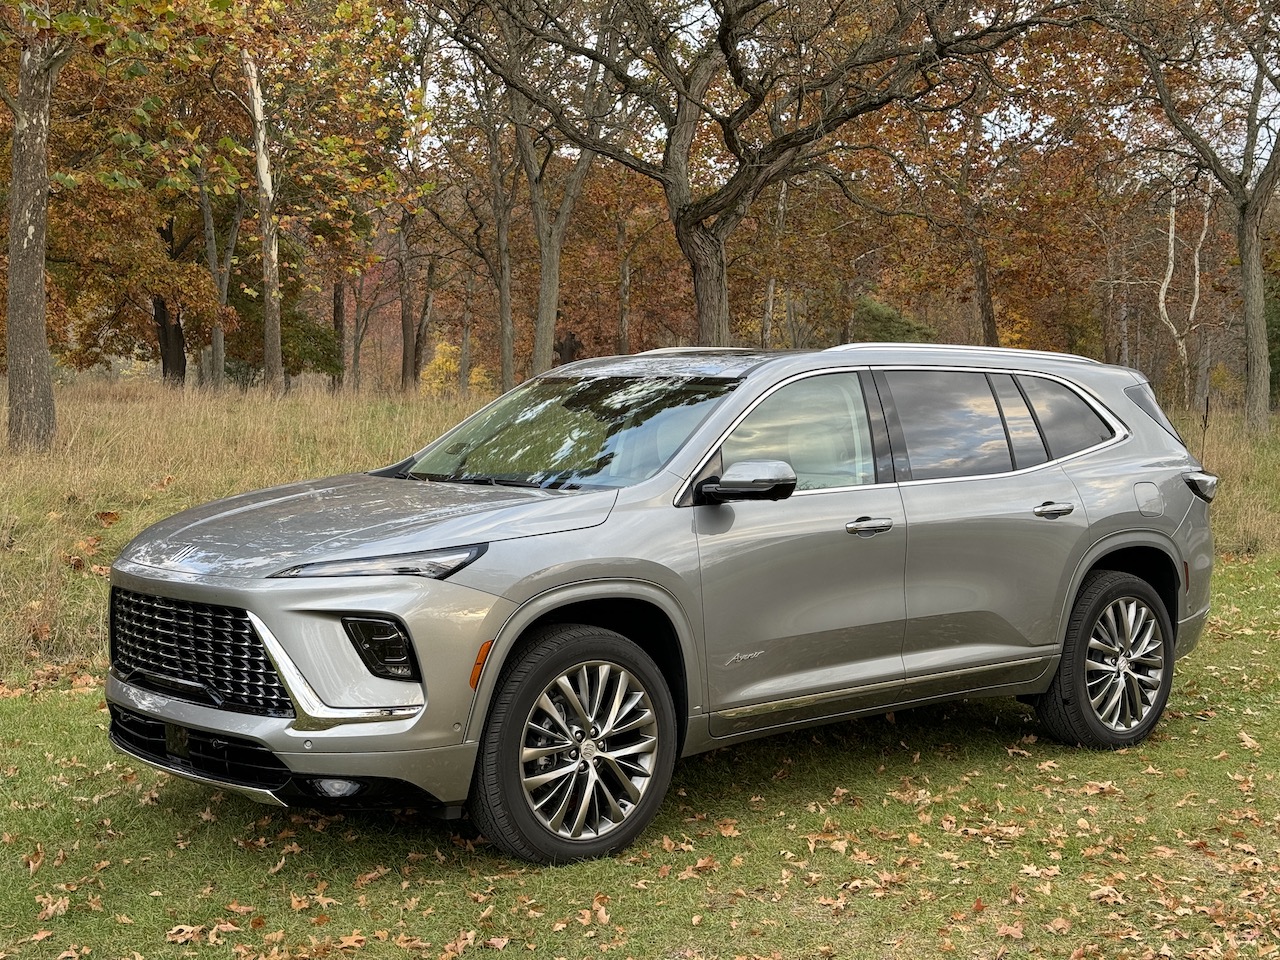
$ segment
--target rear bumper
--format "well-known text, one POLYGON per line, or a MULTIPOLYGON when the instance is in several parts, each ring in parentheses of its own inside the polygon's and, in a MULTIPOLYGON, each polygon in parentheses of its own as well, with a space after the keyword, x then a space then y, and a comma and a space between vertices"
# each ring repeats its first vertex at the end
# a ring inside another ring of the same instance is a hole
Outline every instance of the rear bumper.
POLYGON ((1175 647, 1175 659, 1181 658, 1191 653, 1198 644, 1208 618, 1210 608, 1207 602, 1203 608, 1178 623, 1177 628, 1177 639, 1175 647))

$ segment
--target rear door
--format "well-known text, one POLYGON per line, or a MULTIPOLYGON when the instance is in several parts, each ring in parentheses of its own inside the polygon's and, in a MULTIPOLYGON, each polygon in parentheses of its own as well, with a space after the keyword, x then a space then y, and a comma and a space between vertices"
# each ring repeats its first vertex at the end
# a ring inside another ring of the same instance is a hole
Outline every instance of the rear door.
MULTIPOLYGON (((1020 379, 1008 373, 933 369, 888 371, 878 374, 900 460, 901 491, 909 530, 905 585, 907 622, 903 653, 906 681, 904 701, 1035 679, 1057 652, 1059 623, 1071 577, 1088 539, 1088 516, 1074 485, 1056 460, 1064 454, 1049 448, 1020 379)), ((1111 436, 1110 428, 1093 413, 1096 424, 1080 425, 1098 443, 1111 436)), ((1072 391, 1057 381, 1032 378, 1055 391, 1072 391)))

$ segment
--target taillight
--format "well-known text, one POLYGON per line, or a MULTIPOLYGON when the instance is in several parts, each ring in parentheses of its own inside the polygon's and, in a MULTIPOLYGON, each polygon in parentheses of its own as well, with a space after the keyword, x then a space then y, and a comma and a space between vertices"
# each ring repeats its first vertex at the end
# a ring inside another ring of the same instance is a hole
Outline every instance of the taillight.
POLYGON ((1200 471, 1184 474, 1183 478, 1194 494, 1206 502, 1211 502, 1215 495, 1219 478, 1212 474, 1200 471))

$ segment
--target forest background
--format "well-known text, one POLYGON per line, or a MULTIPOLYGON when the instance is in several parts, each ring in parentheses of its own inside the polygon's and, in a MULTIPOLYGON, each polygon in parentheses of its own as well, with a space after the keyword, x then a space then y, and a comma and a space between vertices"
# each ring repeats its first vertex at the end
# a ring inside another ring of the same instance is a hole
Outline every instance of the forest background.
POLYGON ((11 447, 48 447, 56 429, 52 381, 96 368, 127 376, 158 367, 167 383, 280 388, 308 370, 349 391, 502 388, 567 359, 683 344, 818 347, 854 340, 932 340, 1065 350, 1141 368, 1170 406, 1202 410, 1211 393, 1245 409, 1252 428, 1264 425, 1278 386, 1270 356, 1280 345, 1280 258, 1273 201, 1280 172, 1280 20, 1275 2, 1127 0, 1010 0, 992 5, 940 3, 593 0, 342 0, 106 0, 74 4, 5 0, 0 18, 0 135, 12 148, 0 179, 10 218, 4 324, 11 447))

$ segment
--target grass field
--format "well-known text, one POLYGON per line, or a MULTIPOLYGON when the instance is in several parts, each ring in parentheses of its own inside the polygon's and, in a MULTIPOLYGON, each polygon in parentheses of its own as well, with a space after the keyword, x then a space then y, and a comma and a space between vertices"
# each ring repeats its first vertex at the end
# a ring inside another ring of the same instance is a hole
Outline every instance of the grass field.
POLYGON ((0 958, 431 957, 514 955, 719 960, 740 957, 1280 957, 1280 686, 1279 450, 1274 436, 1251 444, 1227 422, 1211 427, 1203 458, 1225 481, 1214 511, 1220 551, 1213 618, 1199 649, 1179 665, 1167 718, 1141 749, 1091 754, 1042 739, 1032 713, 1014 701, 975 701, 841 724, 682 760, 660 817, 625 857, 550 870, 502 859, 466 828, 415 815, 330 817, 265 808, 151 772, 107 750, 102 686, 106 566, 135 531, 186 505, 249 487, 390 462, 460 417, 463 405, 420 399, 172 395, 155 387, 88 385, 61 393, 59 449, 36 459, 0 459, 0 958))

